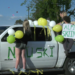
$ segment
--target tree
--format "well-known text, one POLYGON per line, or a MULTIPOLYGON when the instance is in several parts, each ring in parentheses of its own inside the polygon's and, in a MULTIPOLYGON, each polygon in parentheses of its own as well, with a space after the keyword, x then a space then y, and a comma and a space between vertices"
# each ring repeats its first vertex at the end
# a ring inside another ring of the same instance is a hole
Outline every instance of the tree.
MULTIPOLYGON (((71 13, 69 9, 71 8, 71 2, 72 0, 69 0, 67 1, 67 0, 32 0, 32 1, 30 1, 30 7, 33 12, 32 14, 32 16, 34 19, 37 19, 41 17, 46 18, 47 19, 49 17, 51 20, 55 20, 57 22, 60 21, 59 12, 60 10, 66 10, 70 14, 73 15, 73 13, 72 12, 71 13)), ((24 3, 24 4, 26 4, 24 3)), ((23 4, 22 4, 23 5, 23 4)), ((73 10, 72 11, 73 11, 73 10)))
POLYGON ((24 22, 20 19, 18 20, 16 20, 15 25, 18 24, 22 24, 24 22))
POLYGON ((56 21, 57 20, 57 16, 60 9, 59 6, 57 6, 56 2, 57 4, 57 0, 53 1, 53 2, 50 0, 42 0, 44 1, 40 0, 36 3, 35 7, 36 5, 35 9, 36 7, 36 11, 33 13, 33 17, 36 19, 38 19, 40 17, 46 18, 46 20, 49 16, 51 20, 55 20, 56 21), (53 3, 54 3, 54 4, 53 5, 53 3))

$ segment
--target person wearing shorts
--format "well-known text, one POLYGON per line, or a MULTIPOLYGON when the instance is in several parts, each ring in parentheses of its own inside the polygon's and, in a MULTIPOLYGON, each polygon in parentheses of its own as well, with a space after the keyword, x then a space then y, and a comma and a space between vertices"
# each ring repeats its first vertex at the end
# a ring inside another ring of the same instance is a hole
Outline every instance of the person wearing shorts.
POLYGON ((25 66, 26 62, 25 57, 25 53, 27 42, 31 40, 31 30, 29 25, 29 21, 25 20, 23 23, 23 28, 19 28, 16 30, 20 30, 23 31, 24 35, 22 39, 17 39, 16 37, 16 44, 15 49, 16 57, 16 61, 15 68, 9 70, 11 71, 18 72, 18 67, 20 59, 20 52, 23 52, 21 54, 23 66, 23 68, 19 70, 22 72, 25 72, 26 71, 25 66))
POLYGON ((26 49, 26 44, 22 43, 17 43, 16 46, 16 48, 19 48, 21 50, 26 49))

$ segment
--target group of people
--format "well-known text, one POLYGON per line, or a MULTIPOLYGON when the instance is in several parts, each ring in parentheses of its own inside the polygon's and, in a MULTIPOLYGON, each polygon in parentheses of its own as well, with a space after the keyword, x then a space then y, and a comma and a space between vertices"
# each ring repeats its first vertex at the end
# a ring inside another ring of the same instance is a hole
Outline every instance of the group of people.
MULTIPOLYGON (((16 39, 15 54, 16 52, 16 61, 15 68, 9 70, 11 71, 18 72, 18 67, 20 59, 20 52, 22 51, 21 55, 22 57, 23 68, 21 69, 20 70, 20 71, 25 72, 26 71, 25 66, 26 62, 25 55, 25 51, 27 43, 27 41, 28 41, 32 38, 31 35, 32 37, 31 33, 31 29, 29 23, 28 19, 27 21, 26 19, 23 23, 23 28, 19 28, 18 30, 20 30, 24 32, 24 37, 21 39, 16 39)), ((69 50, 70 50, 72 46, 74 41, 72 40, 74 39, 68 39, 68 38, 64 40, 63 44, 65 51, 66 55, 67 54, 69 50)), ((66 24, 70 23, 70 18, 71 17, 67 16, 67 13, 63 11, 60 12, 60 16, 62 19, 63 20, 59 23, 58 24, 62 26, 63 26, 64 22, 66 24)), ((62 32, 61 31, 61 33, 62 33, 62 32)))
MULTIPOLYGON (((74 42, 74 40, 70 38, 65 38, 62 44, 63 44, 64 49, 66 54, 67 55, 70 49, 71 49, 74 42)), ((68 14, 64 11, 61 11, 60 14, 61 19, 62 17, 62 21, 59 23, 57 23, 63 27, 64 24, 71 24, 72 26, 71 22, 70 17, 66 15, 68 14)), ((62 30, 60 33, 57 34, 60 34, 62 35, 62 30)))

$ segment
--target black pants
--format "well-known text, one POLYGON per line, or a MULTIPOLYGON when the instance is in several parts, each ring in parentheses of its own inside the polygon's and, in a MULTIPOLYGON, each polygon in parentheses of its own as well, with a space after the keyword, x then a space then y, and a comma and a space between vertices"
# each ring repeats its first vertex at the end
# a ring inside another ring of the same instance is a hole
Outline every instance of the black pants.
POLYGON ((68 39, 64 39, 63 46, 65 50, 70 50, 74 42, 73 39, 72 39, 66 38, 68 39))

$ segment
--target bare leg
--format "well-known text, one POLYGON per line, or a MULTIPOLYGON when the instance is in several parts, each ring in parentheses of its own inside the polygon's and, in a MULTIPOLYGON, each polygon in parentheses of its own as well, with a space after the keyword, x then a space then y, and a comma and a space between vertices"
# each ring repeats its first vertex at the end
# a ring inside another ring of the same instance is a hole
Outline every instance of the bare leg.
POLYGON ((16 63, 15 68, 17 69, 19 64, 20 56, 20 49, 16 48, 15 47, 16 59, 16 63))
POLYGON ((25 59, 25 49, 23 49, 22 52, 22 59, 23 65, 23 69, 25 69, 26 60, 25 59))

